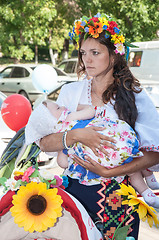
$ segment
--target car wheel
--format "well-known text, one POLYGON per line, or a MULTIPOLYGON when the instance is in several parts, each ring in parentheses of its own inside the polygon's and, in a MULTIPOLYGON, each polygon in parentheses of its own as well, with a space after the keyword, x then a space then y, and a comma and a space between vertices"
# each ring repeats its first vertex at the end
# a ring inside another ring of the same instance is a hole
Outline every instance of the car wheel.
POLYGON ((20 93, 17 93, 25 97, 30 101, 31 105, 32 105, 32 104, 27 93, 26 92, 22 90, 23 91, 18 92, 20 93))
POLYGON ((22 95, 28 99, 29 100, 28 94, 24 91, 20 91, 18 94, 22 95))

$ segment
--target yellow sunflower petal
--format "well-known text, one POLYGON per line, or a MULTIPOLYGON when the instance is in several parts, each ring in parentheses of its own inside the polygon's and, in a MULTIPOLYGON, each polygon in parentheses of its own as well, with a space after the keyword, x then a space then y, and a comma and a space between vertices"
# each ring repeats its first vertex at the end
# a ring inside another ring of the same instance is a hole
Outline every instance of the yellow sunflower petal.
POLYGON ((153 225, 153 218, 150 216, 148 216, 147 220, 150 227, 154 226, 153 225))
POLYGON ((126 185, 122 183, 120 185, 120 189, 116 190, 117 194, 120 195, 128 195, 128 189, 126 185))
POLYGON ((133 195, 136 197, 137 197, 137 195, 134 188, 132 186, 128 185, 128 186, 122 183, 120 185, 120 189, 115 191, 120 195, 126 196, 133 195))
POLYGON ((138 211, 139 217, 140 219, 144 218, 147 214, 147 209, 144 205, 140 204, 139 203, 138 211))
POLYGON ((128 205, 129 203, 129 201, 127 200, 123 200, 122 203, 122 205, 128 205))

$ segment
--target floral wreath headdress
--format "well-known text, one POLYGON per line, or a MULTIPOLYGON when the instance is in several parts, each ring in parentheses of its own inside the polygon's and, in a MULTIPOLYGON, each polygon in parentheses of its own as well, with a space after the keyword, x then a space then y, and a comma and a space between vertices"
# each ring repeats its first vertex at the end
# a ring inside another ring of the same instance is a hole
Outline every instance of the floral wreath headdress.
POLYGON ((122 35, 117 23, 114 20, 114 19, 107 15, 103 13, 102 14, 98 13, 93 17, 89 18, 87 16, 83 16, 81 19, 75 21, 74 25, 73 30, 72 32, 69 32, 70 40, 74 40, 78 43, 81 34, 85 32, 84 39, 85 40, 89 37, 98 38, 100 33, 104 32, 105 30, 105 38, 110 38, 115 47, 115 50, 114 50, 116 54, 124 55, 126 51, 125 50, 125 46, 127 51, 127 56, 129 53, 129 47, 134 45, 132 45, 125 41, 125 37, 122 35))

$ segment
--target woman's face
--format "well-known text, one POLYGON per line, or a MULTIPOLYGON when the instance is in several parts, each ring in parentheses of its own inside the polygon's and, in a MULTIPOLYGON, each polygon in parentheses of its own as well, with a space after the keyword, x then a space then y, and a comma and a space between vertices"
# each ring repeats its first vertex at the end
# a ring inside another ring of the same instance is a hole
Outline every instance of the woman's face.
POLYGON ((102 73, 108 68, 109 64, 109 53, 107 47, 99 43, 99 42, 92 38, 88 38, 84 41, 83 39, 80 50, 82 57, 83 62, 85 66, 87 74, 90 76, 94 77, 97 76, 102 73))

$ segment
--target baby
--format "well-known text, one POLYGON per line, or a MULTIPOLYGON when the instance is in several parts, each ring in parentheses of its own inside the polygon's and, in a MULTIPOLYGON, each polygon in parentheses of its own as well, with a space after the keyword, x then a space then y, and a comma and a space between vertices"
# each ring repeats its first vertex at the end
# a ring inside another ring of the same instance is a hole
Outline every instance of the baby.
MULTIPOLYGON (((105 129, 99 133, 115 138, 117 150, 114 150, 102 145, 110 155, 108 156, 98 150, 100 157, 96 156, 91 149, 78 142, 68 149, 58 152, 57 161, 58 165, 63 168, 71 169, 71 171, 79 180, 82 184, 89 185, 98 184, 101 180, 106 182, 106 179, 91 172, 78 165, 70 158, 68 162, 68 156, 72 156, 74 154, 85 160, 85 155, 87 155, 102 165, 108 168, 113 168, 132 161, 134 157, 139 157, 144 155, 139 149, 139 142, 133 129, 125 122, 121 120, 112 119, 108 116, 101 118, 95 117, 95 110, 93 106, 87 105, 79 105, 76 112, 69 112, 69 110, 64 107, 58 106, 54 101, 46 100, 41 104, 32 112, 25 130, 25 137, 27 145, 35 141, 38 145, 38 141, 45 136, 52 133, 63 132, 71 129, 95 126, 105 127, 105 129)), ((156 180, 154 174, 148 170, 143 170, 145 171, 135 173, 130 176, 131 182, 134 187, 143 197, 148 204, 159 209, 159 199, 148 187, 155 189, 159 189, 159 184, 156 180), (146 184, 143 178, 144 176, 148 185, 146 184)), ((122 181, 122 176, 119 180, 122 181)))

